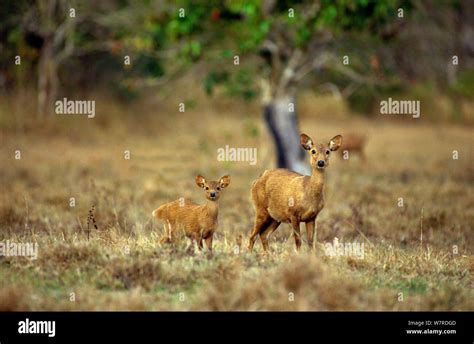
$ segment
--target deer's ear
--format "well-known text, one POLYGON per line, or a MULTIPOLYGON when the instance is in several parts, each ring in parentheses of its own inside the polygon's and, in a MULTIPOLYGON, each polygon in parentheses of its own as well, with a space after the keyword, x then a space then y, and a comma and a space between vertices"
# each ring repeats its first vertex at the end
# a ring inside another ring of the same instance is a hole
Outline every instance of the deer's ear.
POLYGON ((227 176, 222 177, 219 182, 220 183, 220 187, 223 188, 227 187, 230 183, 230 176, 226 175, 227 176))
POLYGON ((337 135, 331 139, 328 144, 331 151, 335 151, 339 149, 342 144, 342 137, 341 135, 337 135))
POLYGON ((200 175, 197 175, 195 179, 196 183, 199 187, 204 188, 205 186, 206 181, 204 177, 200 175))
POLYGON ((303 133, 300 136, 300 140, 302 147, 306 150, 310 150, 313 146, 313 140, 307 135, 303 133))

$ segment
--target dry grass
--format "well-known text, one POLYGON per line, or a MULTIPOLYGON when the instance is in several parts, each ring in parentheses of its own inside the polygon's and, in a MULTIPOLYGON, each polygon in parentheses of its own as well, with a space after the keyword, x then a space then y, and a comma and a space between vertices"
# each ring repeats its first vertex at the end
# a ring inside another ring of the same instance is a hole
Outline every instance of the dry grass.
POLYGON ((249 195, 250 185, 263 170, 272 167, 273 153, 270 140, 260 119, 257 105, 227 104, 209 108, 198 107, 181 114, 175 107, 149 103, 127 106, 98 100, 96 119, 54 117, 50 122, 41 125, 24 117, 25 109, 2 108, 2 195, 0 199, 0 242, 38 242, 38 260, 14 257, 0 257, 0 310, 7 310, 304 310, 474 310, 473 284, 474 162, 472 129, 455 126, 434 126, 412 120, 387 122, 348 118, 341 106, 326 105, 338 113, 335 119, 312 117, 310 105, 306 100, 300 126, 315 138, 324 139, 349 131, 359 131, 368 134, 367 163, 340 160, 334 155, 327 173, 326 206, 317 221, 319 244, 315 254, 305 251, 296 255, 288 226, 282 226, 270 240, 271 254, 264 256, 258 243, 252 255, 244 250, 254 214, 249 195), (220 222, 215 241, 215 255, 187 252, 187 242, 159 246, 162 226, 150 217, 151 210, 164 202, 184 196, 203 202, 202 191, 194 185, 194 176, 199 173, 214 179, 228 172, 232 177, 231 185, 220 201, 220 222), (258 165, 216 161, 216 149, 227 144, 236 147, 258 147, 258 165), (324 253, 323 242, 332 242, 335 237, 344 242, 359 241, 365 244, 365 259, 349 257, 329 258, 324 253), (87 215, 93 203, 98 230, 93 229, 87 239, 87 215), (15 149, 22 151, 22 160, 13 160, 15 149), (124 150, 131 150, 131 161, 123 158, 124 150), (459 150, 459 160, 452 160, 452 150, 459 150), (76 207, 69 207, 70 196, 76 198, 76 207), (404 198, 404 208, 397 207, 398 197, 404 198))

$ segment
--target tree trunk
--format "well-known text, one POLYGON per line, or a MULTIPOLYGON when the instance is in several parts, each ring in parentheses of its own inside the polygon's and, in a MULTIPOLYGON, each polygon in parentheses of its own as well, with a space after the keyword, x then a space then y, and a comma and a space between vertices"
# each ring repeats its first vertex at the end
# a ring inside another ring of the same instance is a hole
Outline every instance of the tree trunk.
POLYGON ((47 113, 51 113, 53 101, 56 97, 58 92, 58 78, 57 65, 54 54, 53 41, 52 39, 46 38, 44 42, 41 52, 38 68, 38 117, 43 118, 47 113))
POLYGON ((264 117, 274 141, 277 154, 277 166, 281 168, 286 168, 292 171, 306 175, 310 175, 311 172, 307 157, 300 143, 300 134, 295 109, 295 102, 293 97, 288 96, 284 96, 273 99, 264 106, 264 117), (293 109, 290 108, 292 103, 293 109))

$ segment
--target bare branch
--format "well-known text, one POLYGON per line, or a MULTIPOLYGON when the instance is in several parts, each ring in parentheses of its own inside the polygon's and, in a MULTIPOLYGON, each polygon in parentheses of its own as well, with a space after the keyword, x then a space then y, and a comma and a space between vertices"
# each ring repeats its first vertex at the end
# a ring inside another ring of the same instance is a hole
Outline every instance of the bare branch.
POLYGON ((148 88, 157 88, 169 83, 170 82, 177 79, 186 73, 190 68, 186 68, 186 64, 182 64, 176 67, 175 67, 173 71, 167 73, 165 77, 155 78, 138 78, 132 80, 133 86, 141 89, 148 88))
POLYGON ((70 34, 72 30, 75 25, 74 24, 75 18, 72 18, 66 15, 66 19, 59 25, 57 29, 54 33, 53 44, 55 47, 59 47, 70 34))
POLYGON ((328 82, 319 86, 320 91, 324 91, 326 90, 330 92, 333 96, 339 99, 342 98, 341 93, 338 86, 333 83, 329 82, 328 82))
POLYGON ((361 85, 359 84, 354 83, 350 83, 347 87, 345 87, 341 94, 342 94, 342 97, 347 98, 353 94, 361 85))
POLYGON ((266 79, 262 77, 258 79, 258 83, 260 87, 261 91, 261 100, 263 104, 267 104, 270 103, 272 96, 272 92, 270 84, 270 82, 266 79))
POLYGON ((265 18, 271 15, 274 10, 276 4, 276 0, 263 0, 262 3, 261 9, 262 11, 262 16, 265 18))
POLYGON ((57 56, 57 61, 60 63, 69 57, 74 53, 75 47, 73 34, 75 29, 76 23, 76 18, 72 18, 68 17, 59 27, 54 36, 53 40, 53 44, 56 49, 64 44, 63 48, 57 56))
POLYGON ((300 82, 310 73, 315 70, 318 70, 325 66, 325 65, 330 59, 335 57, 331 54, 329 53, 325 53, 317 57, 312 58, 312 59, 304 64, 297 70, 295 75, 294 78, 295 82, 300 82))
POLYGON ((293 52, 287 65, 283 71, 278 86, 276 90, 276 95, 281 95, 287 92, 290 86, 294 81, 295 73, 296 69, 300 63, 302 58, 303 54, 301 50, 297 48, 293 52))
POLYGON ((268 39, 263 42, 262 48, 270 53, 271 63, 271 74, 270 78, 271 88, 276 88, 281 73, 283 68, 282 63, 280 56, 280 50, 278 46, 274 41, 268 39))
POLYGON ((338 63, 333 63, 327 66, 340 73, 354 82, 361 84, 364 84, 379 85, 383 83, 382 80, 366 76, 365 76, 346 66, 344 66, 338 63))

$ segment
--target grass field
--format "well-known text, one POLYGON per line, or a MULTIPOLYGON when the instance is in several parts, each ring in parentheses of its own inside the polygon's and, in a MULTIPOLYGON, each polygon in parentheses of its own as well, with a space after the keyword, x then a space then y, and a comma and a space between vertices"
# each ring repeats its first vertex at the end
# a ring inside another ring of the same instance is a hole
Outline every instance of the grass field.
POLYGON ((38 242, 38 257, 35 261, 25 257, 0 257, 0 310, 474 310, 474 230, 474 160, 472 127, 437 125, 411 119, 396 121, 371 120, 344 116, 322 118, 302 112, 300 128, 318 141, 350 131, 364 132, 369 138, 366 150, 368 161, 364 164, 356 158, 345 161, 334 155, 327 170, 326 205, 317 220, 318 234, 316 251, 311 253, 303 244, 303 251, 296 254, 289 226, 283 224, 270 240, 271 254, 264 255, 259 241, 253 254, 246 251, 247 238, 253 223, 254 211, 250 199, 250 187, 259 174, 273 166, 273 147, 255 106, 231 110, 226 105, 206 110, 198 107, 183 114, 159 115, 164 109, 109 105, 107 110, 122 119, 113 121, 99 111, 95 119, 58 117, 44 125, 2 112, 2 121, 15 124, 3 126, 1 152, 2 162, 2 193, 0 201, 0 242, 38 242), (203 192, 193 182, 198 173, 215 180, 228 172, 233 179, 221 196, 218 228, 214 243, 214 254, 186 251, 186 240, 171 244, 159 245, 163 225, 151 217, 151 211, 162 203, 186 196, 199 203, 205 202, 203 192), (215 150, 227 144, 233 147, 258 147, 258 162, 254 167, 245 162, 218 162, 215 150), (327 256, 323 246, 338 237, 339 242, 364 242, 364 258, 327 256), (97 228, 87 229, 88 212, 94 203, 97 228), (15 150, 21 150, 21 160, 14 160, 15 150), (124 150, 130 150, 130 160, 124 159, 124 150), (453 150, 457 150, 460 158, 453 160, 453 150), (75 197, 75 207, 70 206, 70 197, 75 197), (399 207, 399 198, 403 198, 403 207, 399 207))

